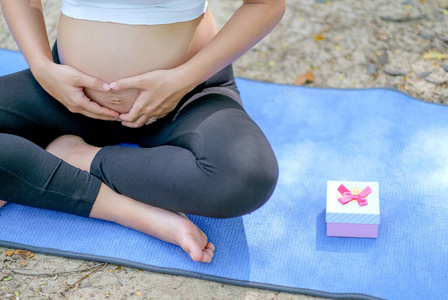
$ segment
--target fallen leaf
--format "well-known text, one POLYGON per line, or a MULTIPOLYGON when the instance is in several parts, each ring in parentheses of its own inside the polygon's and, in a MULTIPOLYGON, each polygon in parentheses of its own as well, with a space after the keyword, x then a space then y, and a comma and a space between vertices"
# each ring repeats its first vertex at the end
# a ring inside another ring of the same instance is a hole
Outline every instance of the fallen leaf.
POLYGON ((320 41, 324 39, 324 37, 323 33, 319 33, 321 34, 315 34, 313 35, 315 40, 318 41, 320 41))
POLYGON ((17 250, 14 251, 14 254, 19 255, 24 259, 31 258, 32 258, 36 255, 34 253, 30 252, 31 251, 17 249, 17 250))
POLYGON ((368 73, 373 75, 377 74, 377 70, 378 71, 376 66, 374 64, 370 63, 367 67, 366 70, 367 68, 368 73))
POLYGON ((14 252, 13 250, 9 250, 5 252, 5 255, 11 257, 13 256, 14 252))
POLYGON ((23 257, 22 260, 19 261, 19 264, 23 266, 27 266, 28 264, 28 263, 23 257))
POLYGON ((385 40, 385 41, 389 39, 389 37, 386 31, 380 30, 378 31, 376 31, 375 34, 376 38, 380 40, 385 40))
POLYGON ((3 278, 2 281, 11 281, 12 279, 12 277, 10 276, 3 278))
POLYGON ((422 72, 417 74, 417 77, 423 78, 428 76, 428 75, 432 73, 432 71, 425 71, 427 72, 422 72))
POLYGON ((380 16, 380 20, 381 19, 384 21, 395 22, 399 23, 406 22, 417 21, 427 17, 425 14, 420 14, 422 15, 410 16, 409 15, 403 16, 396 16, 398 17, 392 16, 380 16))
POLYGON ((388 60, 388 54, 385 50, 384 52, 382 52, 377 56, 379 56, 378 61, 381 66, 385 66, 387 64, 388 60))
POLYGON ((425 53, 423 56, 424 59, 427 60, 435 59, 440 60, 448 59, 448 55, 447 54, 443 54, 439 52, 435 51, 432 51, 425 53))
POLYGON ((307 71, 306 73, 298 75, 294 83, 294 85, 302 85, 309 82, 310 83, 314 82, 314 73, 311 71, 307 71))
POLYGON ((432 78, 425 78, 425 82, 426 81, 433 84, 438 85, 442 85, 447 83, 447 81, 445 80, 440 80, 432 78))
POLYGON ((406 76, 406 73, 404 71, 398 70, 384 70, 384 73, 388 74, 386 75, 395 76, 406 76))

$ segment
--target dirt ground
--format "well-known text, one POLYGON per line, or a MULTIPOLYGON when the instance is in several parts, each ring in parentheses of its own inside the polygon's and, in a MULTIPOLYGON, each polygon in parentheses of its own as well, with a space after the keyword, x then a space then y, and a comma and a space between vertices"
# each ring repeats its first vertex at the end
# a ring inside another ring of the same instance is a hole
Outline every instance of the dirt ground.
MULTIPOLYGON (((316 87, 352 88, 386 87, 402 91, 416 98, 431 102, 448 104, 448 0, 412 0, 394 1, 388 0, 366 1, 336 0, 332 1, 318 0, 289 0, 286 14, 279 25, 272 33, 235 63, 234 68, 237 76, 284 84, 301 84, 316 87), (312 75, 306 82, 302 74, 312 75)), ((0 248, 0 299, 73 299, 78 298, 101 299, 257 299, 314 299, 313 297, 246 288, 177 276, 153 273, 123 266, 49 256, 24 252, 14 253, 13 249, 0 248), (30 273, 25 275, 16 272, 30 273)), ((226 20, 240 4, 240 0, 210 0, 209 3, 219 25, 223 25, 226 20)), ((50 41, 55 39, 60 3, 55 0, 43 0, 50 41)), ((0 48, 17 49, 3 19, 0 14, 0 48)))

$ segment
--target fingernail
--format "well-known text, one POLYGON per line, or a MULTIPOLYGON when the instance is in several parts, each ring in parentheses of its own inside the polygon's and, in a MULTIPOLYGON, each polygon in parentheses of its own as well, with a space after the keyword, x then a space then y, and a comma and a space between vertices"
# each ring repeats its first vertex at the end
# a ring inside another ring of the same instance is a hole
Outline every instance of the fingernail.
POLYGON ((105 83, 102 84, 102 89, 106 91, 109 91, 111 87, 110 86, 109 84, 105 83))
POLYGON ((117 85, 116 86, 116 82, 114 82, 109 85, 110 87, 110 89, 116 89, 117 85))

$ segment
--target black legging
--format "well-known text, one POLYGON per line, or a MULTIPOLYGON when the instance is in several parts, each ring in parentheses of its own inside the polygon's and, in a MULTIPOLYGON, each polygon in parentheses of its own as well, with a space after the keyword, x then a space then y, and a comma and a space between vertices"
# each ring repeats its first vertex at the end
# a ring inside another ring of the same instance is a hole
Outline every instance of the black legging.
POLYGON ((89 215, 102 181, 117 192, 151 205, 175 211, 217 218, 235 217, 252 212, 264 204, 272 194, 278 177, 278 166, 273 152, 263 133, 242 108, 234 83, 231 67, 227 67, 183 98, 176 109, 172 113, 152 124, 136 129, 126 127, 115 121, 102 121, 72 113, 42 89, 28 70, 0 77, 0 200, 85 216, 89 215), (43 149, 54 139, 66 133, 82 137, 87 143, 102 147, 94 159, 89 174, 64 162, 43 149), (115 146, 124 142, 138 144, 141 148, 115 146))

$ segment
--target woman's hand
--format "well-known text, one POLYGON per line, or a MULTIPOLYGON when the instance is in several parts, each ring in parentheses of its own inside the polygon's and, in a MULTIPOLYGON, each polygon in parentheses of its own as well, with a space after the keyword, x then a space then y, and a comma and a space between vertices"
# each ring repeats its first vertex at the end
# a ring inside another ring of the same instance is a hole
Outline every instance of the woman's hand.
POLYGON ((73 113, 79 113, 91 118, 103 120, 119 120, 119 113, 106 107, 103 107, 89 99, 84 92, 84 87, 100 91, 107 91, 111 89, 108 84, 98 79, 87 75, 69 66, 50 63, 44 66, 45 71, 37 72, 35 74, 37 80, 45 90, 73 113))
POLYGON ((163 117, 175 109, 182 97, 194 88, 185 84, 187 80, 182 80, 181 73, 175 68, 170 70, 156 70, 137 76, 121 79, 110 84, 110 88, 114 90, 139 89, 140 93, 133 106, 129 112, 125 114, 121 114, 120 117, 124 126, 135 128, 150 124, 163 117))

